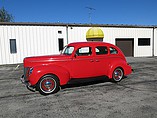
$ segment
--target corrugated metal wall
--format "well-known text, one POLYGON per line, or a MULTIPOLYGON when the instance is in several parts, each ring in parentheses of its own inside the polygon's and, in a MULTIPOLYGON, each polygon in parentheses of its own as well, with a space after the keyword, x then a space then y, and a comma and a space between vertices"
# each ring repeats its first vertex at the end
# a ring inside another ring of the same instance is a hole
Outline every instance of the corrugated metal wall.
MULTIPOLYGON (((134 57, 148 56, 152 56, 152 45, 153 33, 153 28, 126 28, 104 27, 100 27, 100 28, 104 33, 104 40, 102 41, 110 43, 115 44, 115 40, 116 38, 120 38, 124 39, 133 38, 134 40, 134 57), (150 38, 150 46, 138 46, 138 38, 150 38)), ((86 32, 92 27, 69 27, 68 32, 69 30, 69 42, 75 42, 86 41, 86 32)))
POLYGON ((155 28, 154 31, 154 56, 157 56, 157 28, 155 28))
MULTIPOLYGON (((65 46, 67 43, 75 42, 79 42, 86 41, 86 32, 92 27, 86 26, 68 26, 68 30, 67 28, 66 30, 67 26, 39 26, 11 25, 1 25, 0 28, 0 65, 5 64, 9 64, 22 63, 23 59, 24 58, 30 56, 46 55, 57 54, 59 53, 59 48, 58 39, 63 37, 64 43, 65 46), (16 39, 17 53, 13 53, 13 55, 10 51, 10 39, 16 39)), ((135 28, 109 27, 100 27, 100 28, 104 33, 104 42, 108 42, 113 44, 117 43, 114 41, 118 38, 123 39, 133 38, 134 40, 134 57, 149 56, 153 56, 153 37, 154 39, 154 55, 157 56, 157 29, 155 29, 153 34, 153 28, 135 28), (150 45, 148 46, 139 46, 138 43, 138 38, 150 38, 150 45)))
POLYGON ((86 38, 86 33, 90 27, 68 27, 68 37, 69 43, 74 42, 82 42, 87 41, 86 38))
POLYGON ((55 26, 51 27, 53 26, 0 26, 0 64, 7 64, 22 63, 24 57, 32 56, 45 55, 55 54, 59 53, 58 38, 64 38, 65 45, 67 41, 66 36, 66 27, 55 26), (11 54, 10 51, 10 39, 16 39, 17 53, 11 54), (61 30, 61 34, 57 32, 61 30))

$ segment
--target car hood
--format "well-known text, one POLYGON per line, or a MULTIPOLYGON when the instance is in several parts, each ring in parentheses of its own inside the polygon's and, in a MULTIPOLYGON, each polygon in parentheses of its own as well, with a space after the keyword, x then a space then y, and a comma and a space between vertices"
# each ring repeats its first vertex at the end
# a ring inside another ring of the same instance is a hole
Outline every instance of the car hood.
POLYGON ((24 59, 24 67, 27 67, 25 66, 30 67, 38 64, 42 64, 42 65, 47 63, 51 63, 61 61, 66 61, 70 59, 72 57, 70 56, 65 55, 59 54, 61 55, 55 55, 41 56, 27 57, 24 59))

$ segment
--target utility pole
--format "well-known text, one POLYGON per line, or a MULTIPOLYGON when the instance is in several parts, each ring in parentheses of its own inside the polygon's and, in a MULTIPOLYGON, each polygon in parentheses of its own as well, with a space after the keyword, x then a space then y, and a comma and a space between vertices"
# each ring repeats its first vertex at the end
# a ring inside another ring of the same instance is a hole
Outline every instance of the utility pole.
POLYGON ((91 17, 92 11, 97 10, 95 8, 89 7, 84 7, 87 8, 89 11, 88 15, 89 13, 89 23, 92 23, 92 18, 91 17))

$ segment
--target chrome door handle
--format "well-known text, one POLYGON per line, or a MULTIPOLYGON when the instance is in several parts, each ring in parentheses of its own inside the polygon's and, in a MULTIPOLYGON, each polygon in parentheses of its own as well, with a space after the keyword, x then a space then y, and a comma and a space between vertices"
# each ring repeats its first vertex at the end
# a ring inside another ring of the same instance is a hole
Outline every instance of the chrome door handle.
POLYGON ((94 62, 94 60, 90 60, 90 62, 94 62))
POLYGON ((96 60, 96 62, 99 62, 99 60, 96 60))

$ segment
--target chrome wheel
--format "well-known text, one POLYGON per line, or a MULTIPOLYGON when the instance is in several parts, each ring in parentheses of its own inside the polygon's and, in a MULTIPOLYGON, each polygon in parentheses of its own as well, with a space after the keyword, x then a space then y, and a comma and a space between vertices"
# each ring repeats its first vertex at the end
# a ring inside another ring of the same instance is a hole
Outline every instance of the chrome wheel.
POLYGON ((52 91, 56 88, 56 83, 54 79, 49 77, 50 78, 46 78, 41 81, 40 87, 42 91, 46 93, 50 93, 52 91))
POLYGON ((122 80, 124 73, 123 75, 123 70, 120 68, 116 68, 113 73, 113 76, 112 77, 113 81, 118 82, 122 80))
POLYGON ((47 75, 43 77, 42 77, 39 82, 37 87, 38 87, 39 92, 44 95, 45 95, 57 92, 59 89, 58 90, 59 86, 59 82, 57 77, 53 75, 47 75))

